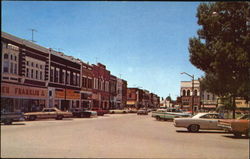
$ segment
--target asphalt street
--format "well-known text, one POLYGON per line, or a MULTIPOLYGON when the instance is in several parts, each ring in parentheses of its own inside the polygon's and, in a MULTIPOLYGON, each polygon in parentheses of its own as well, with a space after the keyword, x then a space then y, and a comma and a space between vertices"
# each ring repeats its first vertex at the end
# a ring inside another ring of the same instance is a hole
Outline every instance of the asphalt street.
POLYGON ((17 122, 12 125, 1 125, 1 157, 24 158, 83 158, 183 158, 195 158, 199 159, 203 158, 240 159, 249 159, 249 140, 244 137, 240 138, 234 138, 233 135, 219 131, 202 131, 198 133, 190 133, 185 129, 175 128, 172 122, 157 121, 149 115, 148 116, 132 114, 108 114, 103 117, 91 118, 78 118, 58 120, 51 120, 29 121, 17 122))

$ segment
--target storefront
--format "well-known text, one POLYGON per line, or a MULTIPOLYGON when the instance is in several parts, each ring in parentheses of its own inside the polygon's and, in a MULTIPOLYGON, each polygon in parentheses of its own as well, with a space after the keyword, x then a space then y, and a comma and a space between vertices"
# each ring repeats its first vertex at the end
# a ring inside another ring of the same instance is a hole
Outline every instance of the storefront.
POLYGON ((80 106, 80 91, 70 89, 66 89, 66 91, 65 93, 65 89, 55 89, 54 98, 54 106, 62 110, 67 111, 65 110, 70 110, 72 108, 79 108, 80 106))
POLYGON ((90 92, 81 91, 81 105, 80 106, 81 108, 90 109, 92 108, 92 93, 90 92))
POLYGON ((45 107, 47 106, 48 100, 47 102, 48 96, 47 89, 45 88, 33 87, 29 86, 15 85, 17 84, 2 83, 1 86, 1 110, 4 109, 7 111, 16 112, 20 111, 23 112, 37 111, 41 110, 45 107))

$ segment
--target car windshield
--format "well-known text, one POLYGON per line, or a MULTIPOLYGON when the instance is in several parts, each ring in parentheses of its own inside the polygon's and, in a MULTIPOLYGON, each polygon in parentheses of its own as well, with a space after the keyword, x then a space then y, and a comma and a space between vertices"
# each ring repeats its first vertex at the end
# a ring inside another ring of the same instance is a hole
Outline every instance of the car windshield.
POLYGON ((249 120, 250 119, 250 115, 248 114, 246 114, 236 119, 248 119, 249 120))

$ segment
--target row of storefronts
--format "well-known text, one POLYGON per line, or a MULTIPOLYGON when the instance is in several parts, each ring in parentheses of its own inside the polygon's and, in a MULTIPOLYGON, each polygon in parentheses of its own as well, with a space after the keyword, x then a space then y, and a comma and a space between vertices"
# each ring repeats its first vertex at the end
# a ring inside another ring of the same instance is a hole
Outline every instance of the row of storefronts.
POLYGON ((65 55, 64 53, 43 47, 28 41, 3 32, 1 33, 2 55, 1 86, 1 108, 10 111, 21 111, 25 112, 41 110, 45 107, 57 107, 63 110, 68 110, 72 108, 105 109, 118 108, 124 108, 126 104, 127 88, 127 82, 112 75, 105 65, 99 63, 91 65, 73 57, 65 55))

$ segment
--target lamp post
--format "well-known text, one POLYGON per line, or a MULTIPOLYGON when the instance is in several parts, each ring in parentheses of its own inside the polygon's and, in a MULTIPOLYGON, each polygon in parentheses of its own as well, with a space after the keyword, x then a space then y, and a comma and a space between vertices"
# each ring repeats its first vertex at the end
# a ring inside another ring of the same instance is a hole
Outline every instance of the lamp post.
POLYGON ((193 116, 194 112, 193 114, 194 100, 194 75, 191 75, 185 72, 180 73, 183 74, 185 74, 191 77, 192 79, 192 92, 191 105, 191 110, 193 116))

